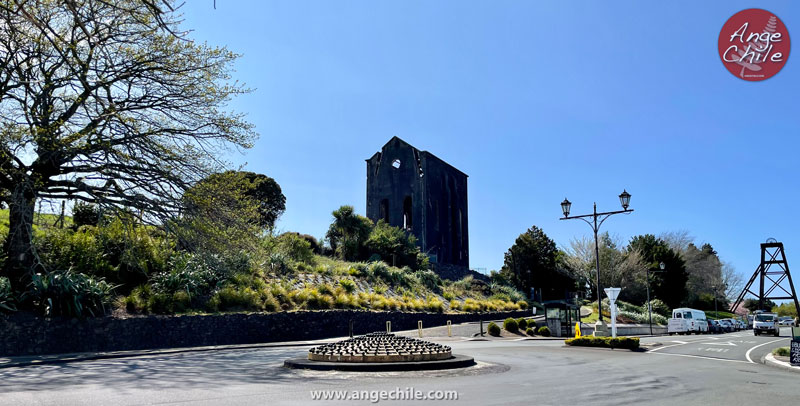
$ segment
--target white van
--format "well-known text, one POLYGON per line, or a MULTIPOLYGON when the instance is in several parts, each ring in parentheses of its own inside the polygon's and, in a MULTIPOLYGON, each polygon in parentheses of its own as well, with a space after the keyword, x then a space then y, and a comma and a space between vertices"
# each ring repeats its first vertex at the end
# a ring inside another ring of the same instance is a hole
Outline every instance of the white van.
POLYGON ((681 334, 689 334, 694 333, 699 334, 708 332, 708 324, 705 312, 699 310, 688 308, 679 308, 673 310, 672 315, 668 322, 668 333, 671 335, 676 333, 681 334))

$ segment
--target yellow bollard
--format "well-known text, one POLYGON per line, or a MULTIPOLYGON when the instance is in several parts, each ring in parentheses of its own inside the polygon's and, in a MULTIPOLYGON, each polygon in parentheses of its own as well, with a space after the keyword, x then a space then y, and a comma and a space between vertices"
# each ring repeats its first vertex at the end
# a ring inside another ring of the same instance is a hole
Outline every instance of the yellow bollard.
POLYGON ((579 322, 576 322, 575 329, 575 336, 576 338, 581 337, 581 333, 580 324, 579 322))
POLYGON ((387 333, 391 333, 391 321, 386 321, 386 331, 387 333))
POLYGON ((419 337, 421 338, 423 337, 422 328, 422 321, 420 320, 418 321, 418 325, 419 337))
POLYGON ((449 320, 447 321, 448 333, 448 337, 451 337, 452 335, 451 325, 451 321, 449 320))

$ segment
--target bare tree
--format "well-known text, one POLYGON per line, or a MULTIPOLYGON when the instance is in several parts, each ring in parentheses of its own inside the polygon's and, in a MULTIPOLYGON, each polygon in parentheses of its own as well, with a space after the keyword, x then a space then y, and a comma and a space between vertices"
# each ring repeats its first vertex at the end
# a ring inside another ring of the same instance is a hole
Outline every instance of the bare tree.
POLYGON ((731 302, 735 301, 738 296, 744 288, 744 280, 739 272, 737 272, 731 263, 723 261, 721 271, 721 282, 723 287, 725 288, 724 293, 726 298, 731 302))
POLYGON ((676 252, 682 255, 687 251, 689 244, 693 243, 694 239, 688 230, 677 230, 675 231, 670 231, 661 233, 658 238, 666 242, 668 246, 676 252))
POLYGON ((225 111, 229 99, 248 90, 230 79, 229 70, 237 55, 223 48, 215 48, 189 41, 186 33, 180 31, 172 0, 55 0, 10 0, 0 3, 0 195, 5 195, 10 211, 10 230, 3 249, 7 256, 4 269, 14 284, 23 284, 38 263, 32 242, 33 213, 37 199, 75 199, 112 207, 134 208, 156 220, 179 211, 180 194, 193 182, 225 165, 218 157, 230 147, 249 147, 256 136, 241 114, 225 111))

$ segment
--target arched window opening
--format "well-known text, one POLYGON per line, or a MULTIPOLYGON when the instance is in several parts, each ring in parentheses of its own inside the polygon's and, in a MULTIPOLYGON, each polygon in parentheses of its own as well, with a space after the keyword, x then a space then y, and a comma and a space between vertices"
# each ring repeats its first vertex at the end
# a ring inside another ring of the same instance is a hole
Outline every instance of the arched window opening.
POLYGON ((384 220, 384 221, 388 223, 389 221, 389 203, 388 199, 382 199, 380 203, 380 218, 384 220))
POLYGON ((412 216, 412 200, 411 196, 406 196, 403 203, 403 228, 407 230, 411 230, 413 225, 412 216))

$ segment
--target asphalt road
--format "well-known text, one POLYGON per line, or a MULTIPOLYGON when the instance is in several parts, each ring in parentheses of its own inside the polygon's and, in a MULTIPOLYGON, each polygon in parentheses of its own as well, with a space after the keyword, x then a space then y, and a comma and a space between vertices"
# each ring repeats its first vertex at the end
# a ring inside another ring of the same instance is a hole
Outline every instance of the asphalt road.
POLYGON ((755 336, 752 330, 746 330, 723 334, 682 336, 678 335, 644 338, 640 342, 647 344, 658 342, 663 345, 651 349, 648 353, 660 355, 707 359, 715 361, 747 363, 760 363, 762 359, 776 347, 790 346, 791 334, 790 328, 783 328, 780 337, 769 335, 755 336))
MULTIPOLYGON (((782 342, 770 343, 775 337, 753 337, 750 331, 712 336, 681 336, 645 338, 644 343, 663 342, 649 352, 564 347, 560 341, 465 341, 455 338, 447 340, 455 352, 474 356, 480 365, 465 370, 453 371, 373 374, 284 370, 283 359, 304 355, 308 347, 275 348, 192 353, 0 369, 0 405, 138 405, 149 404, 180 405, 370 404, 370 400, 312 401, 312 391, 318 390, 363 391, 368 395, 386 392, 406 392, 410 387, 425 394, 430 391, 455 391, 459 399, 454 404, 509 405, 553 405, 576 404, 609 405, 640 404, 652 405, 793 404, 800 403, 799 374, 762 365, 757 359, 782 342), (708 350, 719 347, 726 351, 708 350)), ((398 403, 384 400, 380 404, 398 403)))

